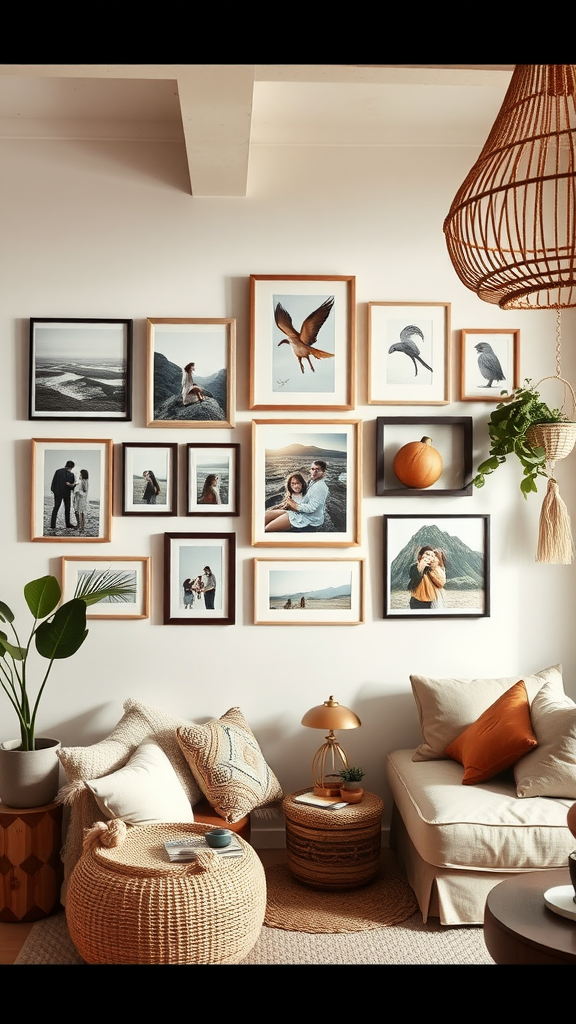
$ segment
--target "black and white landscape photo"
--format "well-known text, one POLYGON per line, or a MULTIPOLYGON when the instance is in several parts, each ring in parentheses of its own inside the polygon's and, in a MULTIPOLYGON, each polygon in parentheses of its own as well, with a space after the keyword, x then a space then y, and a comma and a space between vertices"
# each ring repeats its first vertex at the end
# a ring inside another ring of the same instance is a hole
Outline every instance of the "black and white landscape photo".
POLYGON ((30 354, 29 419, 110 420, 131 420, 131 374, 132 320, 75 320, 31 319, 30 324, 30 354))

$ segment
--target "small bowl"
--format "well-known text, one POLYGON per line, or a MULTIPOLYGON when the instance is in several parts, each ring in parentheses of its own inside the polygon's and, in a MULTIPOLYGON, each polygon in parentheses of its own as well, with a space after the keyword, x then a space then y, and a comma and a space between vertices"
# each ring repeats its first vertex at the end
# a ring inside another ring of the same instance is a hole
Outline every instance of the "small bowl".
POLYGON ((215 848, 220 848, 228 846, 230 844, 233 834, 231 830, 223 828, 216 828, 206 833, 205 836, 206 841, 209 846, 215 848))

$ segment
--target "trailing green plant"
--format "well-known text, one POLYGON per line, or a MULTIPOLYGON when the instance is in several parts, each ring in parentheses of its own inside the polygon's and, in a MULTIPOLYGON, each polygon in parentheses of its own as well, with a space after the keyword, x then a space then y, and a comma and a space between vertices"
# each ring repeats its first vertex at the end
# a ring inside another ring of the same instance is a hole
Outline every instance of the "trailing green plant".
POLYGON ((337 774, 346 782, 360 782, 364 776, 365 773, 361 767, 347 767, 340 770, 337 774))
MULTIPOLYGON (((566 422, 569 418, 559 409, 551 409, 543 401, 530 380, 526 379, 525 386, 515 389, 509 399, 501 401, 492 412, 488 421, 488 427, 491 445, 488 458, 479 465, 473 484, 478 488, 484 486, 486 477, 496 470, 505 461, 508 455, 516 455, 523 468, 523 477, 520 484, 521 491, 525 498, 531 492, 537 492, 536 480, 538 476, 547 476, 545 451, 543 447, 530 445, 526 437, 528 429, 533 424, 566 422)), ((508 394, 503 390, 502 395, 508 394)))
POLYGON ((88 635, 86 624, 86 607, 104 599, 125 601, 134 596, 136 587, 131 573, 110 570, 82 573, 72 599, 57 607, 61 599, 61 588, 56 578, 49 575, 27 583, 24 588, 25 599, 34 621, 25 646, 21 644, 14 622, 15 615, 6 603, 0 601, 0 620, 9 626, 14 642, 9 641, 7 634, 0 630, 0 683, 18 718, 21 737, 21 750, 35 750, 35 726, 38 707, 47 681, 55 661, 69 658, 77 652, 88 635), (34 701, 29 694, 29 660, 34 646, 41 657, 47 660, 48 664, 34 701))

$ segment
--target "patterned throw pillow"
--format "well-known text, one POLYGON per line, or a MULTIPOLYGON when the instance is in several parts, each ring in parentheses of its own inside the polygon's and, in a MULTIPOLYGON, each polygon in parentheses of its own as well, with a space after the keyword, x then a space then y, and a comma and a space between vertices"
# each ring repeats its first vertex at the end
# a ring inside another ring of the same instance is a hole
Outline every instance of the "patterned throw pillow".
POLYGON ((218 814, 228 822, 235 822, 256 808, 280 800, 283 794, 278 781, 266 762, 258 744, 240 708, 232 708, 219 719, 203 725, 180 726, 176 731, 178 742, 192 772, 201 789, 218 814))

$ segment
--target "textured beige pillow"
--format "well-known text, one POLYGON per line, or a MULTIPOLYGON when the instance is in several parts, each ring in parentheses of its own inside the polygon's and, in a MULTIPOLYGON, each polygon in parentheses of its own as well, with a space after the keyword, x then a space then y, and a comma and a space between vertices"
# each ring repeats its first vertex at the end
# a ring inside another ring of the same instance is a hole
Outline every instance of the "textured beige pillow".
POLYGON ((256 808, 280 800, 283 794, 277 779, 265 761, 259 746, 240 708, 232 708, 219 719, 203 725, 180 726, 176 732, 178 741, 191 770, 203 792, 218 814, 228 822, 235 822, 256 808))
POLYGON ((181 751, 175 735, 176 728, 180 725, 190 725, 191 723, 133 699, 124 701, 124 715, 109 736, 95 744, 83 747, 63 747, 57 752, 69 782, 86 781, 99 778, 123 767, 142 741, 148 737, 154 737, 168 757, 191 804, 196 804, 202 795, 181 751))
POLYGON ((532 727, 538 740, 538 747, 520 759, 514 769, 518 797, 530 797, 541 796, 576 799, 576 705, 566 694, 560 694, 548 683, 534 697, 531 708, 532 727))
POLYGON ((470 725, 507 690, 522 678, 526 686, 529 701, 531 702, 540 688, 546 683, 550 683, 555 692, 563 693, 562 666, 557 665, 528 676, 468 679, 457 678, 435 679, 419 675, 410 675, 413 694, 417 706, 424 742, 414 751, 413 761, 444 759, 446 747, 470 725))
POLYGON ((125 766, 106 776, 88 781, 86 785, 94 795, 99 808, 107 818, 120 818, 129 824, 143 826, 163 822, 190 823, 194 821, 193 811, 182 786, 169 759, 157 742, 152 739, 146 739, 140 745, 125 766))

